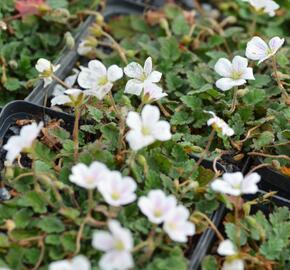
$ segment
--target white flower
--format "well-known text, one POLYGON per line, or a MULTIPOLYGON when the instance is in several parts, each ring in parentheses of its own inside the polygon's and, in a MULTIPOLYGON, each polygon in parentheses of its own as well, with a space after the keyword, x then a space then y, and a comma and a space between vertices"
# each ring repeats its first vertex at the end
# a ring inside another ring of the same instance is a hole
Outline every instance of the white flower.
POLYGON ((176 198, 172 195, 166 196, 166 194, 161 190, 151 190, 145 198, 145 196, 141 196, 138 201, 138 206, 143 214, 146 215, 150 222, 157 224, 159 224, 165 221, 167 216, 169 215, 171 211, 175 209, 177 202, 176 203, 176 198))
POLYGON ((77 51, 79 55, 85 56, 89 55, 95 51, 95 46, 91 46, 93 45, 87 40, 83 40, 83 42, 82 40, 78 46, 77 51))
POLYGON ((212 115, 213 117, 208 120, 207 123, 208 126, 214 126, 212 127, 218 130, 216 131, 221 131, 222 134, 230 137, 234 135, 234 130, 230 127, 228 125, 224 120, 216 116, 214 112, 210 111, 204 111, 212 115))
POLYGON ((108 171, 107 167, 102 163, 95 161, 90 166, 86 166, 85 164, 80 163, 72 167, 72 173, 69 178, 71 182, 72 182, 76 184, 81 187, 88 189, 93 189, 97 187, 105 177, 104 174, 106 174, 108 171))
POLYGON ((133 240, 131 232, 127 228, 122 228, 118 221, 114 220, 109 220, 108 224, 110 232, 102 231, 98 231, 93 234, 93 239, 92 244, 95 249, 100 250, 106 252, 102 257, 99 263, 100 268, 103 270, 124 270, 132 268, 134 266, 134 262, 131 253, 133 246, 133 240))
POLYGON ((167 94, 163 92, 162 88, 155 84, 148 84, 150 85, 145 85, 143 93, 143 100, 146 102, 150 102, 158 100, 162 98, 163 97, 167 96, 167 94))
POLYGON ((283 39, 276 37, 272 38, 269 42, 269 44, 267 44, 264 40, 257 36, 254 36, 247 44, 246 53, 246 57, 252 60, 259 60, 258 64, 259 64, 275 55, 284 43, 285 41, 284 37, 283 39))
POLYGON ((43 58, 39 58, 35 66, 36 70, 39 72, 39 76, 44 80, 44 87, 45 87, 51 83, 53 81, 52 76, 55 71, 61 66, 59 65, 54 65, 48 60, 43 58))
MULTIPOLYGON (((75 68, 73 70, 73 74, 65 78, 65 81, 64 79, 65 84, 71 88, 73 88, 74 85, 77 79, 79 72, 79 70, 75 68)), ((63 95, 66 89, 62 85, 58 84, 54 87, 53 95, 52 93, 53 96, 63 95)))
POLYGON ((99 60, 93 60, 88 63, 88 68, 84 67, 81 67, 81 71, 78 77, 78 84, 83 88, 88 90, 84 91, 87 92, 99 98, 97 99, 103 99, 106 94, 112 89, 113 83, 123 77, 123 70, 115 64, 111 66, 107 69, 99 60))
POLYGON ((4 146, 3 148, 7 151, 6 158, 8 161, 12 163, 15 159, 21 152, 22 151, 31 147, 35 139, 36 139, 40 132, 43 126, 42 122, 38 123, 40 124, 34 123, 22 127, 19 135, 12 136, 4 146))
POLYGON ((243 260, 239 259, 236 259, 232 260, 227 260, 225 261, 221 270, 244 270, 244 264, 243 260))
POLYGON ((240 172, 236 172, 234 173, 227 173, 223 174, 223 179, 217 179, 211 184, 211 188, 215 191, 218 192, 235 196, 239 196, 243 194, 254 194, 258 191, 258 187, 257 184, 260 180, 261 178, 259 174, 255 173, 251 173, 251 174, 244 177, 242 173, 240 172))
POLYGON ((248 60, 245 58, 239 56, 235 56, 232 61, 232 64, 228 59, 224 58, 220 58, 216 64, 215 65, 215 70, 219 75, 223 77, 216 82, 216 87, 224 91, 228 90, 236 86, 240 86, 246 83, 246 80, 255 80, 254 76, 253 75, 253 69, 249 67, 248 66, 248 60))
POLYGON ((280 7, 275 1, 271 0, 248 0, 249 3, 258 11, 262 10, 262 11, 266 13, 270 16, 272 17, 275 16, 275 11, 280 7))
POLYGON ((237 251, 232 241, 228 239, 227 239, 223 241, 219 244, 217 251, 218 253, 219 254, 223 256, 229 256, 236 255, 237 253, 237 251))
POLYGON ((124 69, 124 73, 130 78, 132 78, 127 83, 125 89, 125 93, 133 94, 139 96, 141 93, 143 89, 149 89, 155 87, 157 82, 158 83, 161 79, 162 75, 163 74, 158 71, 152 70, 153 69, 152 64, 152 58, 148 57, 145 62, 144 67, 144 68, 139 64, 135 62, 133 62, 127 65, 124 69))
POLYGON ((153 143, 155 140, 166 141, 171 139, 170 124, 166 121, 159 120, 160 118, 160 112, 158 107, 150 105, 146 105, 141 112, 141 116, 135 112, 129 112, 126 121, 127 124, 130 128, 130 130, 127 134, 126 139, 129 143, 130 147, 134 150, 138 150, 153 143))
POLYGON ((122 177, 121 173, 117 171, 113 171, 105 174, 105 176, 104 181, 101 182, 98 187, 99 192, 101 193, 107 203, 113 206, 118 206, 125 205, 131 203, 136 200, 136 196, 135 191, 137 187, 137 185, 135 181, 130 177, 122 177))
POLYGON ((84 95, 84 91, 83 91, 79 89, 68 89, 64 91, 64 94, 55 96, 51 101, 51 106, 59 105, 63 105, 68 104, 77 105, 81 103, 83 99, 84 95))
POLYGON ((188 221, 189 216, 189 212, 184 206, 180 205, 179 205, 169 213, 166 217, 163 227, 164 231, 168 234, 171 239, 178 242, 187 242, 187 237, 190 236, 194 235, 195 231, 195 227, 194 224, 188 221))
POLYGON ((86 257, 82 255, 78 255, 71 260, 64 260, 53 262, 50 264, 48 269, 51 270, 90 270, 91 268, 90 262, 89 261, 86 257))

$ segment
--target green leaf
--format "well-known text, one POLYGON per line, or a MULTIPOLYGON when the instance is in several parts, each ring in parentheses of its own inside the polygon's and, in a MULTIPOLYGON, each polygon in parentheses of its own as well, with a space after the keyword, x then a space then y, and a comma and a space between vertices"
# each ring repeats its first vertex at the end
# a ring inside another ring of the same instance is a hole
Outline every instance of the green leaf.
POLYGON ((260 102, 264 100, 266 96, 265 93, 265 91, 261 89, 251 88, 250 88, 248 93, 243 97, 243 101, 248 105, 255 105, 260 102))
POLYGON ((87 108, 88 108, 88 110, 90 117, 98 123, 102 120, 103 116, 103 112, 100 110, 94 107, 89 105, 87 108))
POLYGON ((241 227, 239 231, 235 224, 231 223, 227 223, 226 225, 225 223, 225 230, 228 237, 233 243, 237 243, 238 237, 237 232, 240 231, 239 239, 240 243, 240 245, 245 245, 247 241, 247 235, 243 229, 241 227))
POLYGON ((171 119, 171 124, 174 125, 179 125, 190 124, 194 119, 192 115, 184 111, 177 111, 179 112, 175 112, 171 119))
POLYGON ((33 214, 31 210, 27 209, 21 209, 14 215, 13 219, 15 223, 17 228, 23 228, 27 227, 27 225, 31 222, 31 218, 33 214))
POLYGON ((5 247, 9 247, 10 243, 9 245, 9 240, 7 236, 5 234, 1 233, 0 234, 0 247, 4 248, 5 247))
POLYGON ((207 256, 205 257, 204 257, 202 262, 201 269, 204 270, 218 270, 218 264, 216 258, 213 256, 207 256))
POLYGON ((177 61, 181 54, 180 52, 179 47, 177 40, 173 37, 169 37, 171 38, 160 38, 159 40, 161 47, 161 57, 172 62, 177 61))
POLYGON ((202 87, 206 84, 206 81, 199 75, 201 74, 198 74, 192 71, 188 71, 187 74, 188 81, 191 86, 195 89, 198 89, 202 87))
POLYGON ((34 191, 30 191, 26 193, 18 200, 18 205, 23 207, 32 207, 35 212, 38 213, 44 213, 47 211, 46 207, 46 203, 44 198, 43 195, 34 191))
POLYGON ((182 15, 178 15, 180 16, 175 17, 172 23, 172 29, 174 33, 174 34, 179 35, 185 35, 189 33, 189 27, 186 21, 184 16, 182 15))
POLYGON ((8 78, 6 82, 5 81, 4 86, 7 90, 11 91, 15 91, 18 90, 21 86, 20 81, 16 78, 10 78, 12 77, 8 78))
POLYGON ((63 232, 65 229, 64 225, 60 219, 54 216, 45 216, 47 217, 42 217, 37 226, 45 232, 50 233, 56 233, 63 232))
POLYGON ((258 88, 265 86, 267 86, 271 81, 271 77, 269 75, 263 74, 256 74, 255 76, 255 80, 250 80, 249 83, 251 85, 258 88))
POLYGON ((258 137, 258 138, 253 140, 255 149, 259 150, 265 146, 271 144, 274 140, 274 135, 273 133, 269 131, 264 131, 266 132, 262 132, 258 137))

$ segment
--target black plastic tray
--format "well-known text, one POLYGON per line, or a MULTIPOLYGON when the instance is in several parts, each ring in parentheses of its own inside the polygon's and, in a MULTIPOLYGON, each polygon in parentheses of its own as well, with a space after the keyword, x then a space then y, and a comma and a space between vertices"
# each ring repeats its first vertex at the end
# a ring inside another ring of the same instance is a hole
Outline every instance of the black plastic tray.
MULTIPOLYGON (((279 196, 282 197, 286 197, 284 198, 290 199, 290 177, 287 176, 270 167, 265 167, 258 169, 256 172, 260 174, 262 179, 259 184, 259 187, 264 190, 269 191, 277 191, 279 196)), ((257 158, 254 162, 255 165, 263 164, 263 160, 261 158, 257 158)))

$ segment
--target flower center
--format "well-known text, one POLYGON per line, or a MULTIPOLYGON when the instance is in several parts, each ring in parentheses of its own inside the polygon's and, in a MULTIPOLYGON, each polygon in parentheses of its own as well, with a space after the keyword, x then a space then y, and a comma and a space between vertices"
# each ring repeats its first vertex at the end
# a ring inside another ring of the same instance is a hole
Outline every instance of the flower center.
POLYGON ((144 71, 140 77, 140 80, 143 81, 145 81, 147 78, 146 73, 145 75, 144 71))
POLYGON ((232 185, 234 189, 236 189, 240 190, 241 188, 241 184, 239 183, 235 183, 237 184, 232 185))
POLYGON ((104 76, 100 78, 98 82, 100 85, 105 85, 108 81, 107 76, 104 76))
POLYGON ((115 191, 111 193, 111 198, 116 201, 117 200, 121 199, 119 198, 121 197, 119 192, 115 191))
POLYGON ((232 79, 237 80, 241 78, 242 74, 241 72, 233 71, 232 75, 232 79))
POLYGON ((116 250, 121 251, 125 249, 125 247, 122 241, 120 240, 118 240, 116 241, 114 246, 116 250))
POLYGON ((95 179, 94 178, 93 176, 87 176, 86 178, 86 182, 89 183, 93 183, 95 179))
POLYGON ((49 69, 44 70, 41 74, 43 77, 49 77, 53 74, 53 70, 51 66, 49 69))
POLYGON ((160 209, 156 209, 154 212, 154 216, 157 217, 161 217, 162 215, 162 211, 160 209))
POLYGON ((268 47, 267 54, 267 55, 271 55, 273 52, 273 50, 269 48, 268 47))
POLYGON ((144 136, 147 136, 151 134, 150 128, 149 128, 145 126, 143 126, 141 130, 141 131, 144 136))

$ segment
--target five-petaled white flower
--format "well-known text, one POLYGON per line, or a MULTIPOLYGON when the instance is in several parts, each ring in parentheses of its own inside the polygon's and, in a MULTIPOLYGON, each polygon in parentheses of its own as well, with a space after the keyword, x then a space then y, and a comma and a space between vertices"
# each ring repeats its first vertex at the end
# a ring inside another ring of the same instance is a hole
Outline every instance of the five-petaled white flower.
POLYGON ((272 38, 269 42, 269 44, 267 44, 264 40, 257 36, 254 36, 247 44, 246 52, 246 56, 248 59, 255 60, 259 60, 258 64, 259 64, 275 55, 284 43, 285 39, 280 39, 282 38, 276 37, 272 38))
POLYGON ((104 64, 97 60, 93 60, 88 63, 88 68, 84 67, 81 67, 81 71, 78 77, 78 83, 82 88, 87 89, 83 92, 86 92, 97 97, 99 100, 103 99, 106 94, 112 89, 113 83, 123 77, 123 70, 115 64, 111 66, 107 69, 104 64))
POLYGON ((155 140, 166 141, 171 139, 170 124, 166 121, 160 120, 160 112, 158 107, 150 105, 146 105, 141 112, 141 116, 136 112, 129 112, 127 117, 126 122, 130 129, 126 136, 126 140, 129 142, 130 148, 134 150, 138 150, 153 143, 155 140))
MULTIPOLYGON (((72 75, 70 75, 64 79, 65 84, 70 88, 74 88, 73 87, 77 79, 79 72, 79 70, 75 68, 72 71, 72 75)), ((59 95, 63 95, 66 89, 65 87, 60 84, 57 84, 54 88, 54 90, 52 94, 54 97, 59 95)))
POLYGON ((39 134, 43 126, 42 122, 38 123, 40 124, 34 123, 22 127, 19 135, 17 135, 10 137, 8 141, 3 147, 7 152, 6 157, 7 160, 12 163, 19 154, 26 149, 30 148, 35 140, 39 134))
POLYGON ((107 173, 106 173, 104 177, 104 181, 101 182, 98 187, 99 192, 101 193, 107 203, 113 206, 119 206, 128 204, 136 200, 136 196, 135 191, 137 187, 137 185, 135 181, 130 177, 122 177, 121 173, 117 171, 111 171, 107 173))
POLYGON ((238 253, 238 252, 231 240, 227 239, 220 243, 218 248, 217 251, 218 254, 223 256, 227 256, 227 257, 223 265, 222 270, 243 270, 244 268, 244 264, 243 260, 237 258, 236 256, 238 253))
POLYGON ((214 68, 217 73, 221 76, 224 77, 216 81, 216 87, 222 90, 222 91, 226 91, 236 86, 240 86, 246 83, 246 80, 255 80, 253 73, 253 69, 249 67, 248 66, 248 61, 246 58, 239 56, 235 56, 232 61, 232 64, 228 59, 224 58, 220 58, 217 63, 216 63, 214 68))
POLYGON ((257 184, 260 180, 261 179, 260 175, 256 173, 252 173, 244 177, 242 173, 240 172, 237 172, 233 173, 227 173, 223 174, 223 179, 217 179, 212 182, 211 187, 214 191, 234 196, 239 196, 243 194, 254 194, 258 191, 258 187, 257 184))
POLYGON ((44 87, 45 87, 50 84, 53 80, 52 76, 55 71, 61 66, 59 65, 54 65, 48 60, 43 58, 39 58, 35 66, 36 69, 39 73, 39 77, 43 79, 44 81, 44 87))
POLYGON ((228 125, 224 120, 218 117, 217 117, 215 113, 211 111, 204 111, 212 115, 213 117, 208 120, 207 123, 208 126, 212 126, 217 132, 221 132, 224 135, 229 136, 229 137, 234 135, 234 130, 230 127, 228 125))
POLYGON ((89 166, 84 165, 86 164, 80 163, 72 167, 72 173, 69 178, 71 182, 72 182, 76 184, 81 187, 88 189, 92 189, 97 188, 100 183, 102 182, 105 177, 105 174, 109 171, 107 167, 102 163, 95 161, 89 166))
POLYGON ((280 7, 275 1, 271 0, 245 0, 247 1, 258 11, 262 11, 272 17, 275 16, 275 11, 280 7))
POLYGON ((118 221, 114 220, 109 220, 108 225, 110 232, 104 231, 96 231, 93 235, 93 239, 92 244, 95 249, 100 250, 106 252, 99 261, 99 265, 102 270, 124 270, 132 268, 134 266, 134 262, 132 256, 131 251, 133 247, 133 240, 131 232, 127 229, 122 227, 118 221))
POLYGON ((124 69, 124 73, 130 78, 132 78, 127 83, 125 89, 125 93, 133 94, 138 96, 141 94, 142 90, 146 89, 147 92, 155 88, 156 90, 156 83, 158 83, 161 79, 162 75, 163 74, 158 71, 153 70, 152 63, 152 58, 148 57, 145 62, 144 67, 144 68, 139 64, 135 62, 133 62, 127 65, 124 69))
POLYGON ((166 194, 161 190, 151 190, 148 194, 147 196, 141 196, 138 201, 138 206, 143 214, 146 215, 150 222, 157 224, 159 224, 165 221, 167 216, 169 215, 171 211, 173 211, 176 207, 177 202, 175 197, 172 195, 166 196, 166 194))
POLYGON ((47 269, 52 270, 89 270, 91 269, 91 265, 89 260, 84 256, 83 255, 79 255, 70 260, 63 260, 50 263, 49 268, 47 269))
POLYGON ((163 226, 164 231, 168 234, 171 239, 177 242, 187 242, 187 237, 190 236, 194 235, 195 231, 195 225, 192 223, 188 221, 189 216, 189 212, 184 206, 180 205, 179 205, 167 215, 164 223, 163 226))
POLYGON ((64 91, 64 94, 55 96, 51 101, 51 106, 60 105, 70 105, 74 106, 81 105, 82 102, 85 95, 84 91, 83 91, 79 89, 68 89, 64 91))

